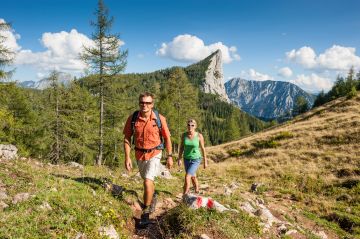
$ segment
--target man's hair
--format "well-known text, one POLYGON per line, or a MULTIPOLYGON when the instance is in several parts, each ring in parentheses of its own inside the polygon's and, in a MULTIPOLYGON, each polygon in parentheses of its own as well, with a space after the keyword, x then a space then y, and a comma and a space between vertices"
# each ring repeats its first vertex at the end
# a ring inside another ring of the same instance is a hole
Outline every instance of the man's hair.
POLYGON ((154 100, 155 99, 155 95, 149 92, 144 92, 139 95, 139 100, 140 102, 141 98, 145 97, 149 97, 149 96, 154 100))

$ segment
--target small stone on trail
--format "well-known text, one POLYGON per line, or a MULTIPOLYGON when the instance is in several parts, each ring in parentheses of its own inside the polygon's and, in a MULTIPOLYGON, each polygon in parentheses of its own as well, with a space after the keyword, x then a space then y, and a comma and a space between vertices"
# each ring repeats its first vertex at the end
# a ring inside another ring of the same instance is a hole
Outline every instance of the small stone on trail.
POLYGON ((30 194, 28 193, 18 193, 20 194, 16 194, 13 199, 12 202, 14 204, 18 204, 16 203, 22 202, 28 200, 28 199, 30 196, 30 194))
POLYGON ((106 236, 110 239, 119 239, 119 236, 113 225, 111 225, 107 227, 100 227, 99 230, 100 235, 104 237, 105 236, 106 236))

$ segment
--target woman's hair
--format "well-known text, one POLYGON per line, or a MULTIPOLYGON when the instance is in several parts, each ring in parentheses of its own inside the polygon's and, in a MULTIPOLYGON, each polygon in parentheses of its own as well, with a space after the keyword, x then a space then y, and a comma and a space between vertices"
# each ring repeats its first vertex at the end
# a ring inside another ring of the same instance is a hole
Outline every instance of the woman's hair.
POLYGON ((196 127, 197 125, 197 123, 195 119, 190 118, 190 119, 187 120, 187 123, 194 123, 196 127))

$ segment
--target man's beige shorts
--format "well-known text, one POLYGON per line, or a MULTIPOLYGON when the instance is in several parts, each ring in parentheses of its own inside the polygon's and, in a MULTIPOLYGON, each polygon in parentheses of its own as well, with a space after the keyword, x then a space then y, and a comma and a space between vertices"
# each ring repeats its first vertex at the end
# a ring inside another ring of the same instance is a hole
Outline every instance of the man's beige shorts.
POLYGON ((156 155, 148 160, 137 160, 137 164, 139 169, 140 174, 143 179, 149 179, 153 181, 154 181, 155 177, 159 176, 160 172, 160 166, 161 162, 160 162, 162 155, 161 151, 158 155, 156 155))

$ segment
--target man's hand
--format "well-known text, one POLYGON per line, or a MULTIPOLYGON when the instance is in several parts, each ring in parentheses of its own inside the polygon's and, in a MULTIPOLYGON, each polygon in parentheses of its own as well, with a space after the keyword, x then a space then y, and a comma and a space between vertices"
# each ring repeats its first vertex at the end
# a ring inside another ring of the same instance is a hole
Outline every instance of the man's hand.
POLYGON ((166 165, 168 169, 171 169, 173 165, 173 160, 172 156, 168 156, 167 159, 167 164, 166 165))
POLYGON ((128 172, 130 172, 132 168, 132 163, 130 158, 126 158, 128 159, 125 159, 125 167, 128 172))
POLYGON ((178 166, 181 167, 182 165, 182 161, 179 157, 177 164, 178 162, 178 166))

